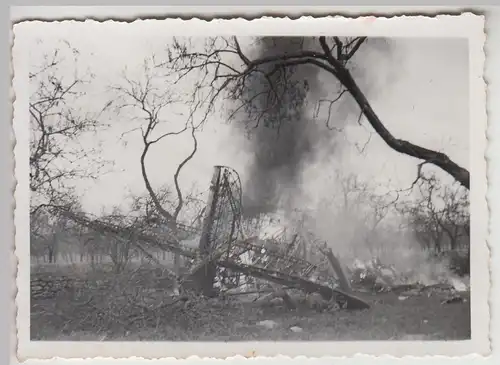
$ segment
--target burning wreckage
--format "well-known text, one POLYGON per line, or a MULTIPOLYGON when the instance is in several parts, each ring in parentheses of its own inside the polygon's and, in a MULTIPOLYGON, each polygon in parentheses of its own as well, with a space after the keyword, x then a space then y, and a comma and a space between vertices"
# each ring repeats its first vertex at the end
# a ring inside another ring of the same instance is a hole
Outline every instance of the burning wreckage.
POLYGON ((349 266, 343 265, 326 243, 316 240, 309 234, 282 230, 272 237, 263 239, 255 235, 250 237, 245 230, 241 208, 242 195, 240 178, 234 169, 222 166, 215 166, 203 223, 201 230, 176 225, 177 233, 170 229, 160 231, 149 228, 124 227, 66 211, 65 215, 73 221, 94 231, 121 237, 133 241, 137 248, 154 263, 155 257, 148 252, 153 248, 173 252, 178 257, 184 257, 183 274, 178 266, 174 272, 168 271, 174 283, 175 291, 179 293, 195 292, 206 297, 244 295, 260 301, 266 301, 272 305, 282 305, 290 309, 296 309, 302 305, 319 310, 339 309, 362 310, 371 307, 367 300, 361 298, 363 292, 395 291, 401 301, 412 295, 429 294, 436 290, 447 291, 449 295, 443 302, 453 302, 464 299, 457 292, 468 290, 462 282, 443 282, 426 285, 400 274, 392 267, 385 266, 377 259, 365 263, 358 261, 349 266), (176 238, 185 232, 197 238, 196 247, 176 238))

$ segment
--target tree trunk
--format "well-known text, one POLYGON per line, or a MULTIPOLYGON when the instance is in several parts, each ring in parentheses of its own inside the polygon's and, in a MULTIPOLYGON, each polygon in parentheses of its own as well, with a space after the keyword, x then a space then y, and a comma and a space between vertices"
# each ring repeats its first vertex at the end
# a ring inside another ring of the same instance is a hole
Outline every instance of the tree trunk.
POLYGON ((54 263, 56 262, 55 253, 55 249, 53 247, 49 246, 48 251, 48 262, 50 263, 54 263))
POLYGON ((207 209, 203 225, 202 233, 199 243, 199 248, 202 260, 205 261, 204 266, 204 270, 200 270, 200 275, 196 278, 198 286, 204 296, 213 296, 214 292, 213 287, 216 273, 217 265, 215 261, 209 259, 209 257, 212 253, 213 249, 211 239, 211 235, 215 211, 217 204, 219 190, 220 176, 221 170, 220 166, 215 166, 210 188, 207 204, 207 209))

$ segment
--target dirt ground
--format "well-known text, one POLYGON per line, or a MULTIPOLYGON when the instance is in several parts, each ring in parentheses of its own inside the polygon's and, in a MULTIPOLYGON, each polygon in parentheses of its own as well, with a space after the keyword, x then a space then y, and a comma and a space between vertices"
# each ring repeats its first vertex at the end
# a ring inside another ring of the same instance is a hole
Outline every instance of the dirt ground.
POLYGON ((154 291, 130 281, 130 277, 124 277, 122 282, 111 287, 103 284, 105 280, 100 280, 97 285, 90 285, 96 281, 95 276, 78 290, 72 289, 60 290, 56 296, 51 298, 31 298, 31 340, 96 341, 118 340, 123 341, 182 341, 301 340, 462 340, 470 339, 470 297, 465 293, 465 302, 442 304, 443 295, 436 293, 402 297, 396 293, 359 293, 361 297, 371 303, 371 308, 363 311, 338 310, 320 313, 311 309, 295 311, 290 311, 280 306, 264 306, 235 299, 228 300, 188 300, 182 303, 166 299, 165 291, 154 291), (152 298, 150 302, 144 302, 145 297, 152 298))

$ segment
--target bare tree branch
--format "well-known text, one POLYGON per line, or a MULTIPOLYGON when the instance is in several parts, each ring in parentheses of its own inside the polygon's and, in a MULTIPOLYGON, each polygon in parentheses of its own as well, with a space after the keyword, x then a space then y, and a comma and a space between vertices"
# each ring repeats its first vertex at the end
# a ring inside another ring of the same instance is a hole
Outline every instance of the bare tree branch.
POLYGON ((410 223, 417 232, 418 237, 426 247, 434 250, 437 252, 460 249, 468 249, 470 242, 469 233, 470 219, 468 190, 462 187, 442 185, 435 175, 429 174, 425 175, 420 173, 414 185, 416 189, 416 200, 409 202, 402 202, 397 209, 402 214, 407 217, 410 223), (445 241, 448 236, 448 242, 445 241))
POLYGON ((155 208, 166 221, 167 225, 174 234, 177 230, 178 217, 184 206, 184 197, 180 186, 179 179, 182 170, 197 152, 198 144, 196 132, 200 125, 194 125, 193 118, 196 105, 192 108, 187 120, 182 127, 176 130, 164 130, 173 121, 163 120, 159 117, 165 110, 182 102, 182 99, 175 95, 171 89, 164 92, 159 92, 158 83, 164 83, 169 81, 160 77, 153 69, 149 67, 150 63, 145 60, 144 73, 142 81, 129 79, 124 73, 123 78, 127 86, 113 86, 112 90, 116 90, 122 99, 119 109, 139 110, 143 118, 140 127, 135 127, 131 130, 141 129, 143 148, 140 157, 141 174, 147 191, 155 208), (193 140, 193 151, 179 163, 173 175, 173 179, 177 198, 176 204, 171 211, 164 207, 164 203, 152 186, 146 166, 146 158, 152 146, 162 141, 166 138, 183 134, 189 129, 193 140))
MULTIPOLYGON (((79 76, 76 72, 72 78, 67 78, 64 74, 65 61, 61 55, 65 50, 57 48, 50 54, 45 54, 41 65, 35 66, 36 70, 30 72, 29 78, 32 91, 29 102, 30 124, 30 189, 32 193, 31 206, 31 213, 36 214, 38 210, 71 204, 75 198, 73 189, 70 185, 71 181, 77 179, 95 179, 103 172, 102 168, 110 162, 101 159, 96 148, 91 149, 83 147, 80 142, 80 138, 105 126, 100 120, 103 113, 109 108, 110 104, 105 104, 102 109, 92 112, 81 109, 76 102, 86 96, 84 87, 91 82, 92 77, 87 75, 79 76)), ((75 56, 74 63, 69 65, 76 67, 78 53, 71 49, 75 56)))
POLYGON ((443 153, 418 146, 407 141, 395 138, 386 128, 373 109, 363 93, 360 89, 348 70, 336 59, 330 53, 325 37, 320 37, 320 43, 325 53, 325 56, 330 64, 334 67, 338 75, 339 80, 349 91, 363 112, 368 121, 379 135, 393 150, 431 163, 439 167, 451 175, 465 187, 469 190, 469 172, 451 160, 448 156, 443 153))
MULTIPOLYGON (((320 36, 318 46, 322 51, 303 49, 299 51, 251 59, 245 55, 239 42, 236 38, 232 38, 232 42, 224 40, 219 37, 207 42, 205 52, 190 52, 187 46, 183 46, 177 43, 173 51, 169 50, 169 61, 162 64, 173 73, 182 73, 183 78, 193 72, 198 72, 206 77, 211 74, 207 92, 209 96, 205 98, 211 111, 214 103, 226 91, 225 95, 233 100, 242 100, 243 92, 251 76, 261 73, 264 66, 271 66, 265 74, 267 81, 270 85, 267 91, 272 95, 274 88, 268 76, 303 65, 310 65, 318 67, 334 76, 350 94, 358 105, 361 111, 377 134, 395 151, 419 159, 437 166, 452 176, 469 190, 469 171, 451 160, 446 154, 411 143, 393 136, 380 119, 352 76, 346 65, 347 61, 351 60, 366 41, 367 37, 356 37, 343 42, 337 37, 333 37, 334 46, 330 47, 325 36, 320 36), (335 49, 336 55, 332 55, 335 49)), ((265 112, 260 110, 255 117, 257 125, 265 112)), ((251 103, 251 100, 244 100, 245 103, 251 103)), ((275 95, 276 103, 280 99, 275 95)), ((233 110, 232 117, 237 113, 233 110)), ((284 82, 287 76, 283 74, 284 82)), ((241 104, 236 109, 241 109, 241 104)), ((201 84, 196 87, 201 88, 201 84)))
POLYGON ((197 151, 198 146, 198 142, 195 133, 196 130, 194 126, 191 126, 191 136, 194 142, 192 151, 178 166, 174 175, 174 180, 178 198, 178 204, 174 212, 173 216, 176 221, 180 212, 183 207, 184 202, 182 193, 180 188, 178 179, 180 173, 182 169, 194 156, 197 151))

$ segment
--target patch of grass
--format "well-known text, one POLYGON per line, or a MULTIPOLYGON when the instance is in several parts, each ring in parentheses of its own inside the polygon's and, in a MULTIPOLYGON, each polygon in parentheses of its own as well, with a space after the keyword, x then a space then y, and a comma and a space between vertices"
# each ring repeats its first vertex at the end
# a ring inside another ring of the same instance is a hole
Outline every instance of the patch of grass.
POLYGON ((145 269, 142 274, 128 272, 116 277, 104 272, 89 274, 84 285, 76 289, 62 290, 53 298, 33 298, 31 302, 31 340, 102 341, 108 340, 131 341, 189 341, 308 340, 461 340, 470 338, 470 301, 453 304, 440 304, 443 298, 439 294, 414 296, 400 301, 396 293, 360 294, 363 298, 371 303, 371 308, 364 311, 340 311, 320 313, 311 310, 289 311, 280 307, 263 308, 252 303, 244 303, 237 300, 225 301, 217 299, 190 298, 181 302, 169 296, 166 288, 156 287, 155 274, 145 269), (272 320, 277 324, 271 329, 261 327, 257 323, 264 320, 272 320), (302 332, 294 332, 289 329, 294 326, 302 328, 302 332), (111 285, 102 285, 107 280, 111 285))

